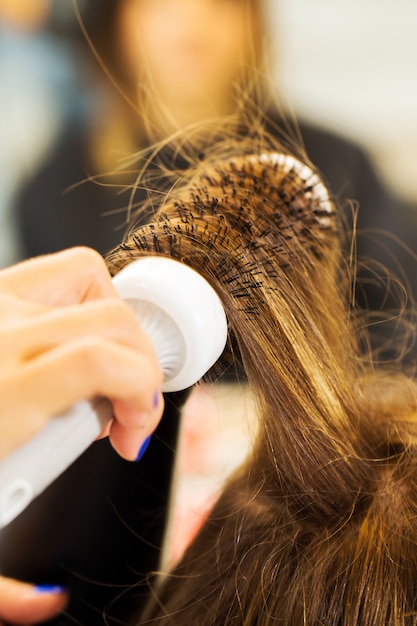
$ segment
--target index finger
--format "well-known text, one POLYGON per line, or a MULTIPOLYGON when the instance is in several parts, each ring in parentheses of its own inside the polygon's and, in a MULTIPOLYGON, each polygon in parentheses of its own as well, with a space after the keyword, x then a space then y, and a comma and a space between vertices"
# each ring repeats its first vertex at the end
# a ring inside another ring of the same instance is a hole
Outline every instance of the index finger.
POLYGON ((117 297, 117 293, 112 283, 110 274, 101 255, 92 249, 85 247, 77 247, 60 252, 24 261, 0 272, 0 289, 21 299, 51 306, 65 306, 107 297, 117 297))
POLYGON ((0 577, 0 620, 5 620, 9 623, 30 623, 32 624, 51 619, 63 610, 68 601, 68 595, 60 587, 37 587, 24 583, 13 580, 0 577))

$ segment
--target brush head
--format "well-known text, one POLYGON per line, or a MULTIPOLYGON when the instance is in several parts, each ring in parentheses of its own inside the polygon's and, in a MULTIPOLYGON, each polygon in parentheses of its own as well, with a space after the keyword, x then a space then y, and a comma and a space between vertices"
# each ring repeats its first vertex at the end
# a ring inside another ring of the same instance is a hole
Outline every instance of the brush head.
MULTIPOLYGON (((226 316, 219 298, 208 282, 192 269, 172 259, 156 257, 138 259, 127 266, 113 279, 120 296, 130 304, 155 347, 165 380, 162 388, 164 392, 180 391, 196 383, 211 367, 223 352, 227 336, 226 316)), ((112 406, 102 398, 91 402, 79 402, 65 413, 49 421, 46 427, 28 442, 2 461, 0 475, 0 528, 7 525, 16 517, 89 446, 102 430, 112 416, 112 406)))
POLYGON ((211 373, 214 379, 226 375, 246 377, 242 351, 246 337, 237 338, 235 319, 251 320, 261 314, 268 301, 273 302, 283 284, 306 284, 306 275, 314 286, 336 276, 340 255, 339 227, 336 209, 325 186, 314 168, 291 155, 273 150, 242 153, 202 164, 200 169, 190 175, 188 183, 172 189, 160 209, 154 212, 153 221, 132 230, 127 239, 111 252, 106 259, 110 272, 114 275, 133 260, 153 254, 177 259, 214 283, 221 294, 223 304, 228 314, 229 336, 227 348, 211 373), (267 293, 264 285, 269 285, 267 293))
POLYGON ((227 337, 227 321, 221 301, 209 283, 199 274, 188 266, 169 258, 159 257, 143 257, 129 264, 113 278, 113 282, 120 296, 131 306, 143 328, 153 342, 164 375, 163 392, 179 391, 193 385, 207 372, 220 356, 224 349, 227 337))

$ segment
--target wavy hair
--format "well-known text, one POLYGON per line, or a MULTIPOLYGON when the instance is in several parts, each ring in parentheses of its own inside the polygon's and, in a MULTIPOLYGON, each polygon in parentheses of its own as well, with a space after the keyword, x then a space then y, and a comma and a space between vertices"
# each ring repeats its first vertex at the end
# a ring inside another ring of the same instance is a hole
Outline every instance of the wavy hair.
POLYGON ((134 230, 107 260, 113 274, 136 257, 155 254, 173 257, 197 270, 213 285, 222 300, 229 323, 229 344, 212 374, 215 379, 239 361, 256 400, 259 431, 255 445, 245 464, 232 476, 202 529, 174 570, 151 587, 149 606, 141 617, 140 624, 219 626, 353 626, 417 626, 417 384, 403 373, 376 368, 364 358, 358 346, 358 320, 350 304, 351 278, 340 251, 340 228, 337 211, 319 177, 310 166, 287 154, 243 147, 233 155, 202 163, 185 186, 170 191, 149 224, 134 230))

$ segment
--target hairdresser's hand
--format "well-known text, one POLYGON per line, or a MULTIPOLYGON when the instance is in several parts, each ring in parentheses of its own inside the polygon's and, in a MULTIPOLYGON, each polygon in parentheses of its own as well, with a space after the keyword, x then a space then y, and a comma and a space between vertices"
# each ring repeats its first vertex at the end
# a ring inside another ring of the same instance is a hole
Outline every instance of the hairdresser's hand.
POLYGON ((129 308, 117 295, 104 262, 96 252, 86 248, 76 248, 64 252, 25 262, 0 272, 0 458, 31 437, 46 424, 49 418, 67 409, 77 401, 103 395, 112 401, 115 417, 109 430, 111 443, 121 455, 128 459, 135 459, 144 441, 155 429, 162 414, 163 402, 160 390, 162 375, 153 346, 141 329, 129 308))
POLYGON ((51 619, 63 610, 68 600, 67 595, 59 588, 39 588, 23 583, 7 579, 0 577, 0 622, 1 626, 5 623, 12 624, 33 624, 51 619))

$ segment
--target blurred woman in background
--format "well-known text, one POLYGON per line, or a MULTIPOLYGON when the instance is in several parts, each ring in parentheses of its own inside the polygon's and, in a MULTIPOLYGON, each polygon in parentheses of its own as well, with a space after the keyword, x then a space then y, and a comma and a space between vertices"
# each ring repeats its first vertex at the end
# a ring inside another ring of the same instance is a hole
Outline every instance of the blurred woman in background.
MULTIPOLYGON (((264 66, 266 36, 264 0, 237 0, 222 2, 211 0, 103 0, 98 7, 90 3, 78 3, 84 34, 77 23, 76 29, 99 61, 92 83, 92 89, 98 96, 90 114, 72 120, 37 173, 22 191, 18 207, 25 256, 32 256, 78 244, 88 244, 104 253, 121 240, 129 218, 128 206, 141 206, 147 195, 144 186, 164 188, 163 182, 153 180, 166 171, 188 167, 188 157, 195 160, 208 148, 197 141, 192 152, 173 141, 173 134, 206 121, 227 117, 246 132, 248 111, 253 133, 253 111, 257 111, 256 120, 286 144, 304 143, 309 157, 322 173, 338 200, 351 199, 360 206, 358 229, 382 228, 415 248, 417 225, 398 200, 392 197, 378 179, 366 155, 354 144, 303 122, 292 128, 276 104, 264 66), (112 176, 102 176, 121 168, 123 159, 169 137, 172 141, 152 163, 132 197, 120 191, 135 184, 138 172, 147 161, 146 157, 112 176)), ((389 241, 390 254, 384 250, 385 242, 359 238, 358 253, 374 258, 398 272, 397 264, 406 271, 411 262, 401 247, 389 241)), ((384 287, 366 284, 364 302, 377 309, 385 297, 384 287)), ((345 205, 348 220, 352 219, 351 205, 345 205)), ((413 283, 415 268, 407 273, 413 283)))

